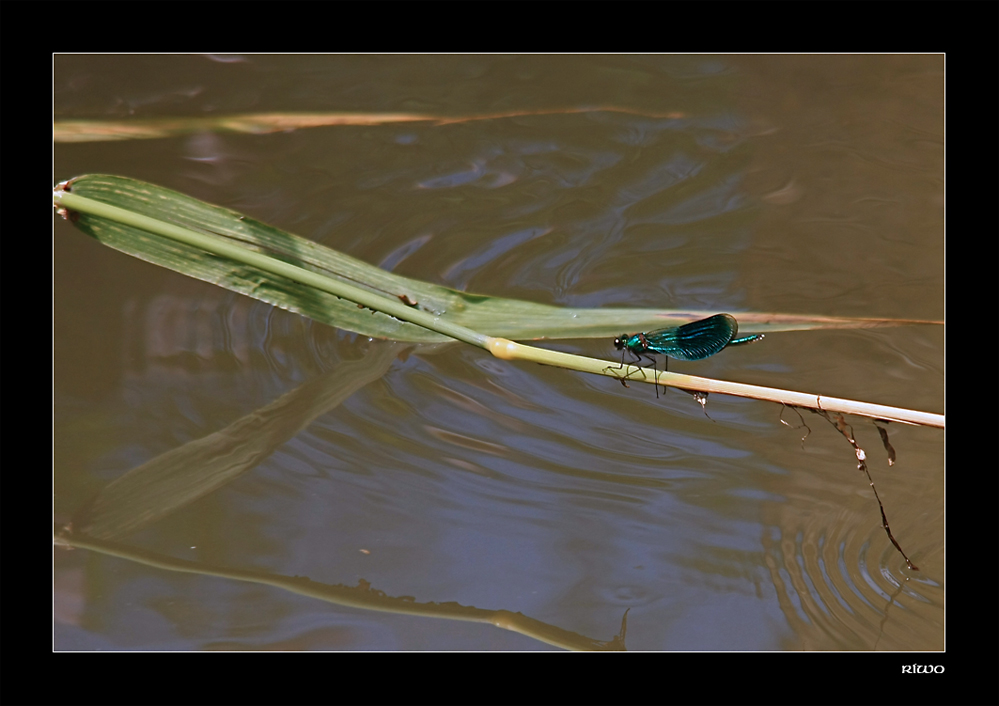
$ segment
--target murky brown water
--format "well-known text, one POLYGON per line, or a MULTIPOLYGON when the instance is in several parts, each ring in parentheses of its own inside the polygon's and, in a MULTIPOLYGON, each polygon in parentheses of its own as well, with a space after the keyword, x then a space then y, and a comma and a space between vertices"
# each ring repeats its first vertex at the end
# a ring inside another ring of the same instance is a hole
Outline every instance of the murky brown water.
MULTIPOLYGON (((87 550, 55 553, 56 649, 528 650, 581 645, 471 622, 402 614, 406 604, 444 603, 518 613, 584 639, 612 641, 627 609, 628 650, 934 650, 943 649, 943 432, 890 425, 898 462, 890 468, 873 424, 852 419, 896 538, 920 570, 910 571, 881 530, 878 507, 850 446, 825 421, 808 414, 809 435, 786 427, 773 404, 712 396, 705 415, 691 397, 533 365, 498 361, 466 345, 403 353, 104 249, 59 219, 55 224, 55 504, 57 521, 66 521, 105 484, 166 452, 221 430, 289 394, 315 400, 346 365, 385 358, 386 371, 331 408, 311 407, 264 461, 224 487, 120 541, 144 551, 194 562, 200 576, 87 550), (246 570, 358 588, 360 603, 330 602, 283 587, 205 573, 246 570), (363 601, 390 598, 381 610, 363 601)), ((55 178, 106 172, 150 181, 232 208, 394 271, 468 291, 569 306, 634 306, 937 320, 943 319, 943 59, 938 56, 227 57, 60 57, 55 62, 55 119, 132 119, 294 111, 420 112, 456 116, 519 112, 523 115, 452 123, 313 128, 265 135, 201 133, 155 140, 56 144, 55 178), (560 112, 596 105, 621 111, 560 112)), ((943 412, 943 328, 928 326, 784 334, 696 363, 673 363, 679 372, 943 412)), ((610 341, 564 341, 561 349, 614 358, 610 341)))

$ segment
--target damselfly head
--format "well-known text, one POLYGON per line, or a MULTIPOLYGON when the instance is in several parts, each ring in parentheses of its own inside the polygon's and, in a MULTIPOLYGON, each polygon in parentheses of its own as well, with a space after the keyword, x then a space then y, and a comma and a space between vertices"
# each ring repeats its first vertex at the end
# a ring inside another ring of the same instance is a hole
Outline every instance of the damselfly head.
POLYGON ((621 336, 614 339, 614 344, 615 348, 620 350, 625 348, 628 338, 629 338, 628 334, 624 333, 621 336))

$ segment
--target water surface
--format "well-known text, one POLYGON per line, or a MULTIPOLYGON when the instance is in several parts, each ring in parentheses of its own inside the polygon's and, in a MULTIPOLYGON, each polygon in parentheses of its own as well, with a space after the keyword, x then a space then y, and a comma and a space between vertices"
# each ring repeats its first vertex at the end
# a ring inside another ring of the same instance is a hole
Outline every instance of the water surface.
MULTIPOLYGON (((291 393, 311 395, 342 366, 386 357, 386 371, 322 413, 235 481, 120 541, 171 557, 383 592, 387 597, 515 612, 594 640, 611 641, 627 609, 628 650, 934 650, 943 649, 943 432, 891 424, 898 462, 890 467, 873 424, 853 419, 895 536, 920 570, 911 572, 881 530, 879 510, 850 445, 826 422, 807 414, 808 437, 795 414, 766 403, 712 395, 705 412, 688 396, 530 364, 500 361, 465 345, 398 350, 163 270, 102 247, 62 221, 55 222, 55 510, 64 522, 107 483, 162 454, 214 433, 291 393)), ((55 119, 133 119, 295 111, 419 112, 455 116, 521 113, 472 121, 316 128, 261 135, 205 132, 154 140, 56 145, 55 177, 107 172, 146 180, 234 209, 399 273, 471 292, 577 307, 627 306, 943 320, 943 62, 940 56, 245 56, 59 56, 55 63, 55 119)), ((277 588, 212 576, 181 574, 89 551, 56 552, 56 649, 539 650, 553 645, 493 626, 344 607, 277 588)), ((784 334, 695 363, 672 363, 676 371, 943 413, 943 327, 927 326, 784 334)), ((615 359, 610 339, 559 342, 559 349, 615 359)))

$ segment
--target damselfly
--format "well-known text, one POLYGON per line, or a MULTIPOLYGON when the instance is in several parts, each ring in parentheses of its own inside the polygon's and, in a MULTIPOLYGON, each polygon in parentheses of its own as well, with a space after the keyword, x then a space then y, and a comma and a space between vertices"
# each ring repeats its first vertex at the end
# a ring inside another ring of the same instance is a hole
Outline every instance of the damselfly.
MULTIPOLYGON (((621 367, 624 368, 624 351, 631 353, 639 364, 644 357, 655 366, 656 360, 654 356, 658 354, 684 361, 700 360, 712 356, 727 347, 755 342, 764 338, 761 333, 737 338, 738 326, 736 319, 728 314, 718 314, 707 318, 679 326, 666 328, 644 333, 624 334, 614 339, 614 344, 617 349, 622 351, 621 367)), ((626 377, 620 380, 626 386, 626 377)))

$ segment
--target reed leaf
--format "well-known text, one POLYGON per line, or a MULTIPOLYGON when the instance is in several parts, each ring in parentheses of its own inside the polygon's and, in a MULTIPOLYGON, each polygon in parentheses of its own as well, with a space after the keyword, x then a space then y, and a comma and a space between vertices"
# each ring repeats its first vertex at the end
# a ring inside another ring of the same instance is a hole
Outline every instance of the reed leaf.
MULTIPOLYGON (((158 187, 122 177, 95 175, 57 184, 53 197, 58 212, 100 241, 135 256, 334 325, 368 335, 406 341, 438 342, 453 338, 482 348, 505 360, 524 360, 602 375, 707 392, 718 392, 826 410, 943 427, 943 416, 815 395, 665 373, 652 377, 647 369, 513 343, 509 338, 574 337, 609 334, 629 325, 628 315, 649 316, 648 311, 621 309, 573 310, 499 298, 471 295, 396 275, 236 213, 158 187)), ((744 331, 789 330, 772 320, 743 327, 744 331)), ((705 316, 686 313, 657 314, 659 328, 670 318, 680 316, 680 323, 705 316)), ((640 320, 631 326, 645 329, 640 320)))
MULTIPOLYGON (((86 175, 56 186, 56 202, 82 232, 117 250, 186 275, 212 283, 321 322, 367 336, 412 342, 441 342, 447 337, 385 314, 359 309, 357 304, 304 284, 189 246, 108 217, 72 210, 62 196, 79 196, 169 224, 224 239, 240 247, 352 285, 379 296, 414 304, 413 308, 492 336, 518 340, 612 337, 627 331, 649 330, 682 324, 719 312, 699 310, 655 310, 631 308, 574 309, 463 292, 391 273, 332 249, 238 213, 159 186, 121 176, 86 175)), ((740 332, 754 333, 833 328, 863 328, 914 323, 942 323, 916 320, 847 318, 739 312, 740 332)))

